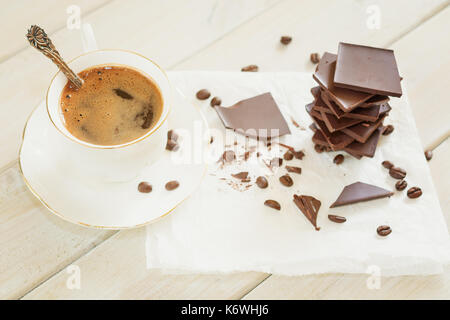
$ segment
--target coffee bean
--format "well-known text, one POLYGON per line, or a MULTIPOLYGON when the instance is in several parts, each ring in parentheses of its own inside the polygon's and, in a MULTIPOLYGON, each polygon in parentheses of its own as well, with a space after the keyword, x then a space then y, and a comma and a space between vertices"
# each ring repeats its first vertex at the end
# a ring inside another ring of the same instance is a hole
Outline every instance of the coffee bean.
POLYGON ((274 200, 267 200, 264 202, 264 206, 265 205, 276 210, 280 210, 281 208, 280 204, 276 201, 274 200))
POLYGON ((394 167, 394 164, 389 161, 385 160, 387 161, 383 161, 382 164, 382 166, 387 169, 392 169, 390 168, 394 167))
POLYGON ((171 191, 177 188, 178 188, 179 184, 179 182, 175 180, 171 181, 169 181, 165 186, 166 190, 171 191))
POLYGON ((390 134, 394 131, 394 127, 391 125, 387 125, 384 130, 382 134, 386 136, 390 134))
POLYGON ((138 191, 142 193, 150 193, 152 190, 152 186, 147 182, 142 182, 140 183, 139 183, 138 187, 138 191))
POLYGON ((199 90, 196 94, 196 97, 200 100, 205 100, 209 98, 211 94, 207 89, 203 89, 199 90))
POLYGON ((210 142, 208 143, 212 144, 214 142, 214 138, 212 135, 210 138, 210 142))
POLYGON ((293 159, 294 158, 294 154, 289 150, 283 155, 284 160, 287 160, 288 161, 293 159))
POLYGON ((299 167, 292 166, 288 166, 286 165, 285 167, 288 172, 294 173, 301 174, 301 168, 299 167))
POLYGON ((320 57, 319 53, 313 53, 310 55, 310 59, 313 64, 316 64, 320 62, 320 57))
POLYGON ((377 231, 378 235, 383 236, 383 237, 389 235, 392 231, 392 230, 389 226, 385 225, 384 225, 377 227, 377 231))
POLYGON ((236 155, 235 155, 234 151, 230 150, 228 150, 223 153, 222 158, 225 162, 231 162, 236 159, 236 155))
POLYGON ((396 179, 404 179, 406 176, 406 171, 404 169, 397 167, 391 167, 389 170, 389 172, 390 176, 396 179))
POLYGON ((210 103, 211 107, 213 107, 217 105, 218 106, 220 106, 222 102, 220 98, 218 97, 213 97, 213 98, 210 103))
POLYGON ((305 155, 303 151, 293 151, 294 157, 297 159, 302 160, 305 155))
POLYGON ((407 196, 412 199, 414 199, 420 197, 422 194, 422 190, 418 187, 411 187, 407 192, 407 196))
POLYGON ((284 186, 289 187, 293 185, 293 181, 291 177, 287 174, 282 176, 279 178, 279 180, 284 186))
POLYGON ((264 189, 268 187, 268 182, 266 178, 262 176, 260 176, 256 179, 256 183, 259 188, 264 189))
POLYGON ((283 163, 283 159, 278 157, 274 158, 270 161, 270 166, 273 167, 278 167, 282 165, 283 163))
POLYGON ((172 140, 176 142, 178 138, 178 134, 175 133, 174 130, 169 130, 167 134, 167 138, 170 140, 172 140))
POLYGON ((346 218, 341 216, 335 215, 328 215, 329 220, 330 220, 336 223, 342 223, 346 222, 346 218))
POLYGON ((166 150, 171 151, 177 151, 179 148, 179 146, 177 142, 171 139, 170 138, 167 142, 166 146, 166 150))
POLYGON ((406 180, 402 180, 398 181, 395 185, 395 186, 398 191, 402 191, 403 190, 407 187, 407 183, 406 180))
POLYGON ((343 163, 344 161, 344 156, 341 154, 337 154, 339 155, 336 155, 333 161, 335 164, 339 165, 343 163))
POLYGON ((249 65, 247 66, 242 68, 241 71, 244 72, 257 72, 259 69, 257 65, 249 65))
POLYGON ((248 172, 238 172, 240 173, 232 174, 231 175, 231 176, 237 179, 243 180, 247 179, 248 175, 248 172))
POLYGON ((426 158, 427 161, 430 161, 432 158, 433 154, 431 150, 428 150, 424 152, 424 154, 426 158))
POLYGON ((292 37, 288 36, 282 36, 280 40, 281 43, 285 45, 287 45, 292 41, 292 37))
POLYGON ((318 153, 323 153, 321 152, 325 151, 325 147, 317 144, 314 146, 315 151, 318 153))

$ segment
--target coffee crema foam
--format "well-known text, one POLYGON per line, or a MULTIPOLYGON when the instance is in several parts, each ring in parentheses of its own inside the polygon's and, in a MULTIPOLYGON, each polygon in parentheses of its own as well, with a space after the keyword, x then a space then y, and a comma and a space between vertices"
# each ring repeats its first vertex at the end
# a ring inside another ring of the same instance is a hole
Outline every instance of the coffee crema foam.
POLYGON ((60 104, 65 126, 72 135, 81 140, 96 145, 118 145, 132 141, 146 134, 156 124, 162 113, 163 99, 159 88, 153 81, 138 71, 128 67, 120 66, 109 66, 105 65, 92 67, 82 71, 78 74, 84 81, 82 88, 76 89, 69 81, 65 86, 61 95, 60 104))

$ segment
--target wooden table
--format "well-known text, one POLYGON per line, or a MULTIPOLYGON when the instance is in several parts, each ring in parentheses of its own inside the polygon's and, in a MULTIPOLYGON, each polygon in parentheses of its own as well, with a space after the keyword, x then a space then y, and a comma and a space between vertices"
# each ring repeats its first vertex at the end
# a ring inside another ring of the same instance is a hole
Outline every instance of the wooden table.
POLYGON ((24 36, 30 24, 43 25, 66 60, 75 57, 82 49, 79 29, 67 29, 68 7, 74 3, 80 7, 82 21, 92 24, 100 48, 123 48, 139 52, 154 59, 168 70, 197 69, 236 71, 247 64, 258 64, 261 71, 314 71, 308 57, 311 52, 336 51, 338 42, 343 41, 393 48, 403 77, 407 83, 409 96, 424 149, 432 149, 434 154, 429 164, 447 223, 450 219, 450 119, 448 92, 450 85, 450 9, 446 0, 402 0, 392 1, 322 0, 318 1, 282 0, 216 0, 174 1, 152 0, 143 1, 97 0, 41 0, 37 3, 25 0, 1 1, 0 19, 4 27, 3 44, 0 48, 0 90, 1 94, 0 127, 0 298, 13 299, 66 298, 173 299, 352 299, 359 298, 380 299, 427 298, 450 299, 450 270, 440 276, 383 278, 380 290, 369 290, 366 285, 367 275, 349 275, 335 274, 295 277, 284 277, 256 272, 208 275, 164 275, 161 271, 145 269, 144 229, 121 231, 93 230, 69 224, 49 213, 29 192, 19 173, 17 158, 22 129, 28 114, 43 98, 51 77, 56 71, 55 67, 27 44, 24 36), (81 289, 68 289, 66 283, 71 274, 71 264, 80 267, 81 289), (279 44, 280 35, 293 36, 293 42, 286 48, 279 44), (377 11, 380 15, 379 30, 376 23, 377 11))

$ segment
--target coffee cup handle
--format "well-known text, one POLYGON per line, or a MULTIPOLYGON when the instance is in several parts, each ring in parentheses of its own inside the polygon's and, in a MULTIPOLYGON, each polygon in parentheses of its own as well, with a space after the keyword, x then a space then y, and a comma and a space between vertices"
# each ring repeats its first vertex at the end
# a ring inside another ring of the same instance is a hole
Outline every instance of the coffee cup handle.
POLYGON ((81 29, 81 35, 82 39, 83 51, 84 53, 92 51, 98 50, 98 48, 96 40, 92 26, 88 23, 83 23, 81 29))

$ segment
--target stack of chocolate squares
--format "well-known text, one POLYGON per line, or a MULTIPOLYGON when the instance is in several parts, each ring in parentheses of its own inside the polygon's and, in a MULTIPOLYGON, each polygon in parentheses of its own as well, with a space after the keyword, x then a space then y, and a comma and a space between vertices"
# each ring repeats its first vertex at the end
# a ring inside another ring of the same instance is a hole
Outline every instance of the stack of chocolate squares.
POLYGON ((402 93, 400 82, 401 81, 393 51, 391 50, 344 43, 339 43, 338 54, 325 53, 319 63, 313 75, 314 80, 320 85, 311 89, 314 101, 305 107, 314 122, 310 127, 314 132, 312 140, 320 149, 327 151, 337 151, 342 150, 359 159, 364 156, 373 157, 380 137, 386 128, 383 124, 384 119, 388 116, 391 107, 388 102, 389 96, 401 97, 402 93))

